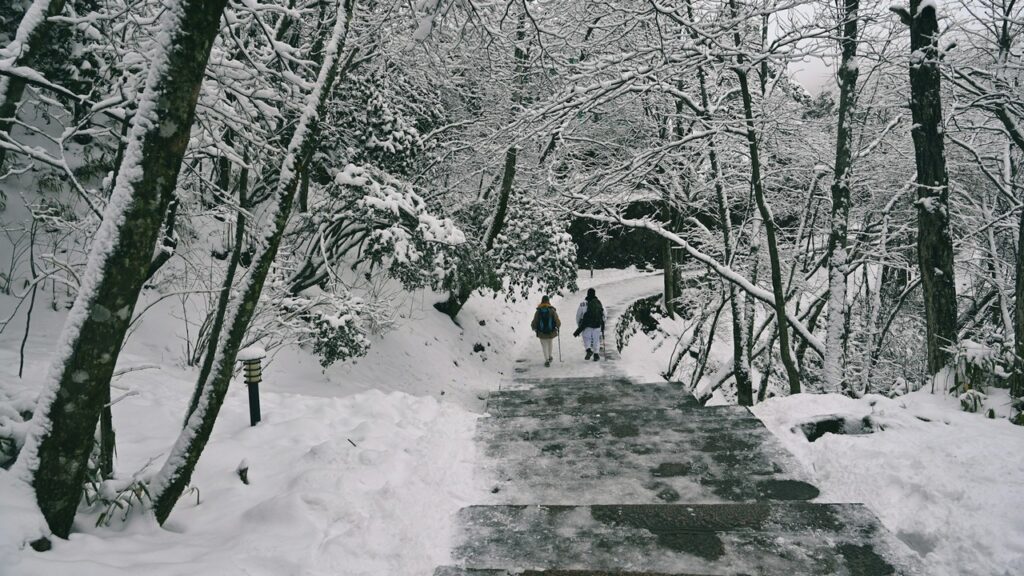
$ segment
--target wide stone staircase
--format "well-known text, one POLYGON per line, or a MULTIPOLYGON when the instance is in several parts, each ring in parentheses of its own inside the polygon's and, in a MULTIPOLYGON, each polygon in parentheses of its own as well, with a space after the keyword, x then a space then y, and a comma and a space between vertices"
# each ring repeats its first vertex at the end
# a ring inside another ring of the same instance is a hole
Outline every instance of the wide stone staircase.
POLYGON ((482 472, 492 487, 490 501, 459 512, 460 536, 452 555, 457 565, 437 568, 435 576, 497 576, 514 574, 558 576, 659 575, 826 575, 875 576, 918 573, 915 555, 883 528, 873 514, 860 504, 814 503, 819 491, 802 477, 798 466, 761 422, 742 406, 702 408, 678 384, 638 384, 612 374, 602 376, 543 379, 522 377, 488 398, 488 414, 478 425, 482 472))

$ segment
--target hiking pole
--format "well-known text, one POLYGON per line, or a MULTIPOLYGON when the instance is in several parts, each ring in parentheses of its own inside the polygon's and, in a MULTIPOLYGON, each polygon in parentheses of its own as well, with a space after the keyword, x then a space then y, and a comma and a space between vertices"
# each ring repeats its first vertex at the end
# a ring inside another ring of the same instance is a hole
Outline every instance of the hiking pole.
POLYGON ((558 344, 559 357, 560 363, 563 363, 562 354, 560 340, 560 331, 559 331, 555 334, 557 334, 558 344))

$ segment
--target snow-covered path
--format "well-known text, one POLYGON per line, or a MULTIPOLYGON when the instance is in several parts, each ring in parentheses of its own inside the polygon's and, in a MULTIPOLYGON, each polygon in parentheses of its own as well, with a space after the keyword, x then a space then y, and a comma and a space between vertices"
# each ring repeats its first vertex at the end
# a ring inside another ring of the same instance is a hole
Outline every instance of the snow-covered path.
POLYGON ((657 294, 661 291, 662 279, 660 272, 648 273, 633 271, 616 271, 612 274, 603 273, 591 280, 587 271, 580 271, 579 292, 551 298, 552 303, 558 311, 562 324, 560 343, 555 344, 555 361, 551 367, 544 367, 540 344, 534 336, 521 339, 515 352, 517 361, 514 373, 515 378, 541 378, 616 376, 623 375, 622 366, 619 362, 603 361, 584 361, 585 350, 581 338, 571 336, 575 327, 575 316, 578 305, 583 301, 589 288, 594 288, 607 313, 605 349, 609 359, 618 360, 614 339, 614 327, 621 313, 637 299, 657 294), (559 361, 558 346, 562 347, 559 361))
MULTIPOLYGON (((872 513, 860 505, 810 503, 820 492, 804 480, 800 467, 755 417, 742 407, 700 408, 679 384, 635 382, 624 376, 615 356, 594 363, 577 354, 551 368, 543 367, 539 346, 522 346, 514 378, 488 399, 486 417, 478 421, 478 469, 489 490, 485 498, 459 512, 461 533, 453 554, 456 564, 438 568, 436 576, 480 576, 518 573, 522 570, 574 570, 581 574, 842 573, 860 576, 915 573, 913 555, 882 528, 872 513)), ((651 277, 610 282, 595 287, 612 316, 634 300, 657 291, 651 277)))

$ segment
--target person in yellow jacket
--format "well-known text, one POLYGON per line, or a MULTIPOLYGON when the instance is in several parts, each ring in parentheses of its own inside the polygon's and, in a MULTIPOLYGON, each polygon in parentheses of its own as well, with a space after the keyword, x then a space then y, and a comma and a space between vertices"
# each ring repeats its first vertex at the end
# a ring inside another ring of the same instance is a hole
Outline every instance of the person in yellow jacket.
POLYGON ((554 339, 557 338, 561 323, 556 310, 551 304, 549 296, 544 295, 540 304, 536 309, 531 325, 531 327, 537 335, 540 341, 545 362, 544 366, 549 367, 553 359, 552 349, 554 339))

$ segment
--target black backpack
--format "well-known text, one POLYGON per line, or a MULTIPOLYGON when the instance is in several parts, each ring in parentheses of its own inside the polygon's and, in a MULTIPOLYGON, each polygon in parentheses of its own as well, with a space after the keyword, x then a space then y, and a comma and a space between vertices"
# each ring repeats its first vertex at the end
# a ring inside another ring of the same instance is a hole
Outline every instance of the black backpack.
POLYGON ((554 308, 545 306, 537 309, 538 317, 538 326, 537 331, 545 334, 554 332, 556 329, 554 315, 554 308))
POLYGON ((601 303, 596 297, 587 301, 587 309, 583 317, 582 325, 585 327, 590 327, 594 328, 601 327, 603 323, 603 307, 601 303))

